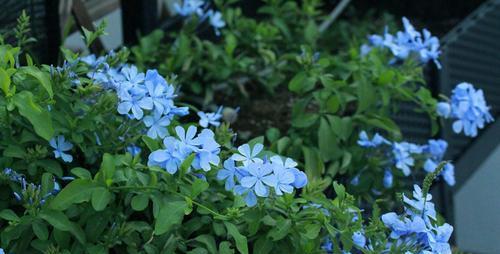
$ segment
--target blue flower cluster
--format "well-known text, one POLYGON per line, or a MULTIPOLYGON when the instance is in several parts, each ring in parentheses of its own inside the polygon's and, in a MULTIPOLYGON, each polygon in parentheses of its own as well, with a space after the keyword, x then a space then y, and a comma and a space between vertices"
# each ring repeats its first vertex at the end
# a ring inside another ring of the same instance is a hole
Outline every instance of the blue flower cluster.
POLYGON ((221 180, 225 180, 225 186, 226 190, 231 190, 237 195, 243 196, 246 203, 250 207, 256 205, 257 201, 257 197, 268 197, 270 194, 270 188, 273 188, 276 195, 280 196, 286 193, 292 193, 295 188, 303 188, 307 183, 307 177, 304 172, 297 169, 297 163, 289 158, 282 159, 280 156, 273 156, 268 159, 259 157, 263 149, 263 144, 255 144, 252 149, 248 143, 238 147, 238 153, 232 155, 228 160, 224 161, 224 168, 218 171, 217 179, 221 180))
POLYGON ((144 124, 148 127, 147 135, 153 139, 160 138, 164 138, 168 135, 167 127, 175 116, 183 116, 189 113, 188 107, 179 107, 175 106, 173 100, 176 96, 174 86, 170 84, 155 70, 148 70, 145 74, 138 71, 137 67, 133 65, 125 65, 114 68, 110 67, 106 62, 108 56, 96 58, 94 54, 79 59, 83 62, 89 65, 93 70, 86 75, 105 88, 115 90, 119 99, 119 103, 117 109, 118 113, 128 116, 131 119, 142 120, 144 124))
POLYGON ((455 133, 459 133, 463 131, 466 136, 473 137, 477 136, 478 130, 484 128, 485 124, 494 121, 492 116, 489 111, 489 107, 486 103, 483 92, 481 89, 476 90, 471 83, 464 82, 457 85, 452 91, 451 101, 447 102, 439 102, 436 109, 438 115, 446 118, 450 118, 454 120, 452 127, 455 133))
POLYGON ((55 195, 60 191, 60 187, 58 183, 54 180, 54 186, 52 191, 47 193, 42 196, 42 189, 41 185, 36 185, 33 183, 28 183, 25 177, 17 172, 10 168, 5 168, 2 173, 5 176, 11 181, 16 183, 21 184, 21 192, 13 192, 14 197, 19 201, 25 201, 29 205, 39 206, 44 204, 48 197, 55 195))
POLYGON ((427 29, 423 29, 422 33, 416 30, 412 25, 407 18, 403 17, 402 21, 404 26, 404 31, 399 31, 394 35, 389 33, 387 28, 387 26, 383 35, 379 35, 375 34, 368 37, 369 43, 361 45, 361 54, 366 55, 373 47, 380 48, 387 48, 391 51, 395 58, 394 61, 400 61, 408 58, 413 54, 417 56, 421 63, 427 63, 432 60, 440 70, 441 66, 438 60, 440 54, 441 54, 439 41, 437 37, 431 35, 431 34, 427 29))
POLYGON ((217 111, 215 112, 208 113, 204 112, 201 111, 197 113, 200 118, 199 123, 200 126, 206 128, 210 125, 217 127, 220 125, 220 121, 222 117, 222 114, 223 106, 219 107, 217 111))
POLYGON ((428 194, 424 196, 420 187, 416 184, 414 187, 413 198, 403 197, 405 204, 405 213, 401 215, 392 212, 384 214, 381 218, 383 222, 391 231, 390 237, 397 241, 393 244, 401 245, 417 246, 422 249, 421 254, 452 254, 448 241, 453 231, 453 227, 446 223, 437 226, 435 206, 431 201, 432 195, 428 194))
POLYGON ((196 126, 189 126, 187 130, 180 126, 175 127, 177 138, 172 136, 166 137, 163 141, 165 149, 155 151, 149 155, 148 162, 148 166, 158 166, 164 169, 171 174, 175 174, 178 170, 185 159, 192 154, 194 154, 194 158, 191 165, 189 165, 189 170, 192 168, 207 171, 211 170, 211 165, 217 166, 220 161, 219 155, 220 149, 220 145, 215 141, 214 134, 210 129, 203 129, 198 135, 196 126))
MULTIPOLYGON (((428 172, 433 172, 442 160, 447 149, 448 143, 444 140, 429 140, 427 144, 419 145, 407 142, 391 142, 383 137, 383 136, 377 133, 370 139, 365 131, 361 131, 359 135, 358 146, 380 150, 386 155, 390 157, 390 164, 385 166, 389 167, 384 171, 383 184, 385 188, 391 188, 393 181, 393 175, 390 167, 394 166, 394 167, 402 172, 404 176, 409 176, 417 161, 423 161, 423 169, 428 172)), ((448 185, 452 186, 455 184, 454 167, 452 163, 447 163, 444 168, 441 174, 448 185)), ((356 182, 359 182, 359 176, 356 177, 350 182, 356 186, 356 182)))
POLYGON ((174 8, 176 12, 180 15, 184 17, 193 15, 197 15, 200 19, 200 23, 208 18, 209 24, 214 28, 216 35, 220 35, 220 28, 223 28, 225 26, 225 22, 222 17, 222 14, 218 11, 214 11, 212 8, 207 11, 204 10, 208 8, 208 4, 205 4, 205 1, 201 0, 183 0, 183 4, 175 3, 174 8))

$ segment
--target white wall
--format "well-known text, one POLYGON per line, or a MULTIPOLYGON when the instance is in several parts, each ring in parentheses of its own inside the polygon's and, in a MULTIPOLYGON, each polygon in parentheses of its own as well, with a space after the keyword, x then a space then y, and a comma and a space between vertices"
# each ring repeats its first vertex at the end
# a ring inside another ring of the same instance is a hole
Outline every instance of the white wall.
MULTIPOLYGON (((121 9, 119 8, 93 23, 98 24, 104 19, 106 19, 107 23, 106 31, 108 35, 102 36, 100 37, 103 43, 106 50, 114 49, 123 44, 123 33, 122 26, 121 9)), ((81 33, 78 31, 67 37, 64 43, 65 47, 69 48, 75 51, 79 51, 88 52, 83 41, 81 37, 81 33)))
POLYGON ((454 196, 455 230, 455 235, 458 246, 460 250, 484 254, 500 254, 500 145, 498 145, 488 158, 482 163, 478 169, 460 189, 454 196))

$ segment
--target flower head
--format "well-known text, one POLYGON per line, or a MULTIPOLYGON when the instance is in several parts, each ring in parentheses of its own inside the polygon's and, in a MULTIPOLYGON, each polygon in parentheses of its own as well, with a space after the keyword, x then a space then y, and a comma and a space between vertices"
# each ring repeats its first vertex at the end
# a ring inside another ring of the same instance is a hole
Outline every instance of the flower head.
POLYGON ((59 136, 52 138, 49 142, 50 146, 55 149, 53 150, 55 158, 61 158, 63 161, 68 162, 72 162, 73 158, 72 155, 71 155, 64 152, 71 150, 73 147, 73 145, 65 140, 64 136, 60 135, 59 136))

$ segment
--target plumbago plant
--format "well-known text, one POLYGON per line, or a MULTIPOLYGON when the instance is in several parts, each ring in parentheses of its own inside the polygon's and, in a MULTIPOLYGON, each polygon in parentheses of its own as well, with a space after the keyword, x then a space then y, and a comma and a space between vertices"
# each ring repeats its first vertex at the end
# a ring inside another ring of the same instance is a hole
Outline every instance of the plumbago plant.
MULTIPOLYGON (((334 200, 327 197, 318 185, 312 184, 293 159, 279 156, 254 140, 235 148, 232 144, 233 135, 227 123, 221 123, 217 113, 199 114, 202 118, 199 124, 185 120, 193 109, 174 102, 177 93, 175 77, 164 78, 154 68, 143 73, 134 66, 126 63, 127 49, 98 57, 93 55, 81 57, 63 49, 65 61, 62 66, 35 66, 21 48, 0 43, 0 99, 2 131, 0 184, 2 193, 0 203, 0 245, 8 253, 229 253, 270 253, 286 251, 294 253, 450 253, 449 238, 453 228, 438 217, 428 192, 432 182, 442 171, 447 162, 440 163, 425 180, 422 189, 416 185, 412 196, 403 195, 404 213, 382 213, 375 202, 371 215, 356 206, 354 197, 348 194, 343 185, 333 182, 334 200)), ((86 33, 88 45, 96 35, 86 33)), ((459 113, 453 113, 449 117, 458 117, 459 113)))

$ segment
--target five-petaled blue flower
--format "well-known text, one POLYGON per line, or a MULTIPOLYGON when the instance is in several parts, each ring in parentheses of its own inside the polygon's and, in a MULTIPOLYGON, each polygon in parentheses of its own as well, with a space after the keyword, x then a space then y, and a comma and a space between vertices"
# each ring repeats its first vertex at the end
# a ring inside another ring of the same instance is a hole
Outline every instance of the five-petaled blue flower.
POLYGON ((252 151, 249 144, 245 144, 238 147, 238 150, 240 154, 235 154, 231 156, 233 160, 242 162, 245 166, 252 162, 256 163, 258 162, 262 163, 262 159, 258 158, 257 156, 263 149, 263 145, 259 143, 258 143, 254 145, 252 151))
POLYGON ((63 161, 68 162, 72 162, 73 158, 73 156, 64 152, 71 150, 73 147, 73 145, 65 140, 64 136, 60 135, 59 136, 52 138, 49 142, 51 147, 55 149, 53 152, 54 152, 55 159, 56 158, 61 158, 63 161))

